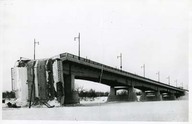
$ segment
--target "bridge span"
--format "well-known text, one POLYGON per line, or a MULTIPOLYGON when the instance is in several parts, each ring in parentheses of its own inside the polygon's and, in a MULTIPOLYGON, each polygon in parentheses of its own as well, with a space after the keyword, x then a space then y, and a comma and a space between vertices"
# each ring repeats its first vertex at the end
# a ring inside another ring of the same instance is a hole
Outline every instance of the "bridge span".
POLYGON ((108 97, 108 101, 137 101, 136 93, 135 92, 134 88, 141 89, 142 93, 140 100, 142 101, 155 100, 174 100, 184 94, 186 90, 166 84, 147 78, 127 72, 122 70, 105 65, 91 60, 73 55, 68 53, 64 53, 54 57, 52 58, 58 59, 62 62, 63 70, 65 95, 65 99, 67 103, 74 103, 78 102, 78 98, 74 97, 77 96, 74 91, 74 79, 79 79, 92 81, 101 83, 110 86, 110 93, 108 97), (125 89, 129 90, 127 96, 117 96, 116 91, 120 89, 125 89))
POLYGON ((31 60, 19 60, 17 65, 14 67, 13 72, 15 73, 12 79, 16 79, 11 83, 15 85, 19 83, 21 84, 18 86, 22 86, 21 91, 17 90, 17 95, 25 99, 35 101, 35 97, 45 101, 52 99, 56 96, 58 100, 62 105, 67 104, 74 104, 80 102, 78 94, 75 90, 74 83, 75 79, 79 79, 91 81, 103 84, 110 86, 110 92, 108 97, 108 101, 138 101, 135 90, 135 88, 142 91, 140 101, 151 101, 170 100, 174 100, 179 97, 185 94, 187 90, 176 87, 170 85, 137 75, 115 68, 81 57, 67 53, 64 53, 47 59, 31 60), (122 96, 117 95, 117 91, 121 89, 125 89, 128 93, 122 96), (19 74, 26 75, 27 78, 23 78, 26 76, 19 76, 20 80, 18 81, 17 75, 21 75, 19 74))

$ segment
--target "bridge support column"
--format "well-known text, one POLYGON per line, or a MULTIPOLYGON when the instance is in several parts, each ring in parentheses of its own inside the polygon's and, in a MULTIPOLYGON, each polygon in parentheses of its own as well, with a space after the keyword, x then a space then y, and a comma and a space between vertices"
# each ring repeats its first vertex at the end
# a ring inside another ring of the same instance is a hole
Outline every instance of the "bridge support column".
POLYGON ((128 88, 128 100, 131 101, 138 101, 136 93, 133 86, 129 87, 128 88))
POLYGON ((146 96, 146 92, 143 90, 142 89, 141 98, 140 96, 140 101, 146 101, 147 100, 146 96))
POLYGON ((155 97, 156 101, 162 101, 162 95, 161 95, 159 90, 155 92, 155 95, 156 99, 155 97))
POLYGON ((110 88, 110 92, 107 100, 108 102, 113 101, 117 101, 116 90, 112 85, 110 88))
POLYGON ((116 95, 116 89, 113 87, 110 88, 110 93, 108 97, 108 101, 107 99, 108 102, 113 101, 137 101, 137 98, 136 93, 133 86, 132 87, 128 87, 127 90, 128 90, 128 94, 126 95, 120 96, 122 95, 116 95))
POLYGON ((170 94, 169 99, 172 100, 176 100, 176 97, 174 93, 170 93, 169 96, 170 94))
POLYGON ((116 95, 116 89, 114 87, 110 87, 110 95, 116 95))
POLYGON ((67 104, 73 104, 80 103, 80 98, 79 100, 78 92, 77 92, 74 90, 74 86, 75 76, 71 74, 69 75, 64 75, 64 81, 65 87, 64 88, 65 94, 65 98, 64 103, 67 104))

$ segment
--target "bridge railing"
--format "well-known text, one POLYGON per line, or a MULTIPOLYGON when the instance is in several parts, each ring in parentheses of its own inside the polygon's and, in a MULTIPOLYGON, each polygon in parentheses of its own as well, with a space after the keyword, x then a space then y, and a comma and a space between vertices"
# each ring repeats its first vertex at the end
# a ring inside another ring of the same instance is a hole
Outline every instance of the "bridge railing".
POLYGON ((144 77, 134 74, 128 72, 120 69, 116 68, 103 64, 96 62, 86 58, 80 57, 80 58, 77 56, 69 53, 65 53, 61 56, 63 57, 67 57, 75 59, 77 61, 81 61, 86 62, 90 64, 99 65, 97 66, 102 67, 106 69, 111 69, 122 73, 130 75, 135 76, 142 78, 144 78, 144 77))
POLYGON ((79 58, 78 56, 68 53, 66 53, 62 55, 62 57, 66 57, 75 58, 73 59, 78 60, 92 64, 97 65, 101 67, 115 70, 121 72, 129 74, 132 74, 125 71, 121 70, 117 68, 116 68, 106 65, 96 62, 86 58, 81 57, 79 58))

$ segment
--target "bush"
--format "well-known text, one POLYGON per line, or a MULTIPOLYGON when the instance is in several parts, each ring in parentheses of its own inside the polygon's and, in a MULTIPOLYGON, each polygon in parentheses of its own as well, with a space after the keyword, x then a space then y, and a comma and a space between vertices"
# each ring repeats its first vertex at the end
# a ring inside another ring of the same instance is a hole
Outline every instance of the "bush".
POLYGON ((4 98, 9 98, 7 99, 14 98, 15 98, 15 92, 11 91, 10 92, 8 91, 4 92, 2 94, 3 99, 4 98))

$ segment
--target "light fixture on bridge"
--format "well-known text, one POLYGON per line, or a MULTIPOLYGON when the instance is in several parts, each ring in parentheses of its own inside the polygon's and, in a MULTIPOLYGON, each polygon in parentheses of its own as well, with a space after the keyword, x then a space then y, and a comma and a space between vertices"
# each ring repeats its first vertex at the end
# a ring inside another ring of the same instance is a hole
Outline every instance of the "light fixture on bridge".
POLYGON ((170 84, 170 76, 167 77, 168 81, 169 86, 170 84))
POLYGON ((35 59, 35 49, 36 51, 35 47, 36 49, 36 45, 37 43, 39 46, 39 42, 36 42, 35 38, 34 41, 34 61, 35 59))
POLYGON ((77 38, 79 43, 78 46, 78 57, 80 60, 80 34, 79 32, 78 37, 74 37, 74 41, 76 41, 77 38))
POLYGON ((160 83, 160 72, 159 70, 156 74, 158 75, 158 80, 160 83))
POLYGON ((145 64, 142 64, 144 65, 140 67, 143 68, 143 75, 145 78, 145 64))
POLYGON ((183 82, 181 82, 181 86, 184 90, 183 86, 183 82))
POLYGON ((120 68, 122 71, 122 53, 120 53, 120 56, 117 56, 117 59, 120 58, 120 68))
POLYGON ((177 88, 177 80, 175 80, 176 86, 177 88))

